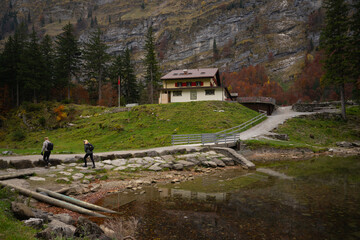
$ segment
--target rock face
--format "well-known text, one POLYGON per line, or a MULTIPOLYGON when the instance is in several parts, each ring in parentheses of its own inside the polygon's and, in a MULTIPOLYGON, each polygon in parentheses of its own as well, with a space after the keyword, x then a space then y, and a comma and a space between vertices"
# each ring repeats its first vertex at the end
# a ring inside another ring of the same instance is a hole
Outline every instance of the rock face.
MULTIPOLYGON (((194 67, 198 65, 212 67, 228 67, 230 71, 239 70, 242 66, 266 63, 272 75, 284 78, 281 80, 291 80, 296 73, 294 69, 303 59, 306 51, 310 45, 317 46, 319 41, 319 23, 312 20, 321 18, 322 14, 318 9, 322 6, 322 0, 267 0, 227 1, 223 0, 213 1, 178 1, 174 0, 156 1, 150 1, 144 5, 144 10, 139 2, 125 1, 48 1, 45 9, 38 9, 42 5, 40 0, 35 0, 30 3, 26 1, 17 1, 13 5, 13 11, 18 11, 18 19, 27 17, 28 12, 32 13, 31 20, 39 19, 41 14, 45 20, 45 27, 41 29, 46 33, 56 35, 61 33, 61 28, 52 28, 52 21, 62 20, 63 25, 69 22, 84 21, 83 27, 78 25, 81 43, 87 41, 91 30, 90 25, 91 20, 96 16, 99 22, 98 26, 104 31, 104 39, 109 47, 109 52, 116 53, 123 50, 127 47, 141 52, 145 43, 145 34, 149 26, 153 27, 156 40, 159 47, 159 55, 162 67, 167 71, 176 68, 194 67), (215 39, 221 57, 214 62, 212 52, 215 39)), ((147 156, 153 156, 151 152, 147 156)), ((137 70, 142 71, 141 67, 137 70)))

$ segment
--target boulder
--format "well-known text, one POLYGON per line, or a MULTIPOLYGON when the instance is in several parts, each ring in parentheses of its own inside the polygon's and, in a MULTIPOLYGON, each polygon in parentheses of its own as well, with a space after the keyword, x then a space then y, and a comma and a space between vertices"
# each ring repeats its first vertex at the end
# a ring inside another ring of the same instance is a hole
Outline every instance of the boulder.
POLYGON ((108 165, 112 164, 112 161, 110 160, 105 160, 103 161, 102 162, 102 163, 106 164, 110 164, 108 165))
POLYGON ((60 165, 62 162, 62 160, 58 159, 50 158, 49 160, 50 164, 55 166, 56 165, 60 165))
POLYGON ((112 165, 104 165, 104 167, 102 168, 109 170, 110 170, 115 167, 112 165))
POLYGON ((34 181, 45 181, 46 179, 42 177, 39 177, 33 176, 29 178, 29 180, 34 181))
POLYGON ((42 239, 50 239, 65 238, 63 239, 72 238, 74 235, 74 233, 76 229, 74 226, 70 225, 68 225, 62 222, 55 219, 49 223, 47 228, 43 231, 36 234, 36 237, 42 239))
POLYGON ((146 154, 148 157, 154 157, 159 155, 159 153, 155 151, 147 151, 146 154))
POLYGON ((124 159, 117 159, 112 161, 112 165, 117 166, 121 166, 125 165, 127 161, 124 159))
MULTIPOLYGON (((352 142, 352 145, 355 147, 360 147, 360 141, 356 141, 352 142)), ((0 167, 1 169, 1 165, 0 167)))
POLYGON ((74 235, 74 237, 84 238, 91 239, 99 239, 104 233, 103 231, 98 225, 84 217, 80 216, 78 219, 77 226, 74 235))
POLYGON ((73 175, 72 178, 73 180, 77 181, 83 178, 84 176, 84 174, 82 173, 77 173, 73 175))
POLYGON ((216 168, 217 166, 217 164, 215 162, 211 161, 203 161, 202 164, 203 166, 208 167, 216 168))
POLYGON ((43 220, 44 224, 45 223, 49 222, 49 218, 51 217, 52 213, 45 212, 39 209, 32 209, 32 210, 34 214, 35 218, 39 218, 43 220))
POLYGON ((16 169, 22 169, 29 168, 33 168, 34 166, 32 162, 33 161, 27 160, 10 160, 10 165, 16 169))
POLYGON ((163 159, 167 162, 171 162, 176 159, 171 155, 165 155, 161 157, 163 158, 161 159, 163 159))
POLYGON ((274 138, 280 140, 285 141, 289 141, 289 136, 286 134, 277 134, 273 135, 274 138))
POLYGON ((122 154, 116 154, 115 157, 118 158, 124 158, 125 159, 133 157, 134 156, 130 153, 124 153, 122 154))
POLYGON ((178 163, 183 165, 185 169, 186 168, 187 168, 195 166, 196 165, 192 162, 183 160, 179 160, 178 163))
POLYGON ((354 145, 352 143, 344 141, 340 142, 336 142, 336 145, 339 147, 350 148, 354 145))
POLYGON ((26 220, 30 218, 34 218, 35 216, 35 215, 32 210, 32 209, 25 205, 26 204, 16 202, 12 202, 11 205, 11 209, 13 212, 15 217, 20 220, 26 220))
POLYGON ((147 156, 146 152, 137 152, 133 154, 135 158, 141 158, 147 156))
POLYGON ((173 168, 173 164, 169 163, 164 163, 166 164, 161 164, 160 166, 161 168, 165 168, 172 169, 173 168))
POLYGON ((120 166, 114 169, 116 171, 122 171, 128 168, 127 166, 120 166))
POLYGON ((157 164, 153 164, 150 168, 149 166, 148 170, 155 171, 161 171, 162 169, 159 165, 159 163, 155 163, 157 164))
POLYGON ((210 160, 216 163, 218 167, 225 167, 226 166, 224 162, 221 160, 217 158, 213 158, 210 160))
POLYGON ((200 162, 197 158, 193 157, 190 157, 186 158, 186 161, 194 163, 195 165, 199 165, 200 163, 200 162))
POLYGON ((57 220, 64 223, 69 225, 73 225, 75 223, 74 219, 68 214, 65 213, 61 214, 57 214, 49 218, 52 220, 57 220))
POLYGON ((180 163, 177 163, 173 165, 173 169, 175 170, 179 170, 179 171, 183 170, 184 166, 184 165, 180 163))
POLYGON ((37 229, 41 229, 43 226, 44 220, 40 218, 31 218, 27 220, 24 220, 24 225, 37 229))
POLYGON ((138 168, 142 167, 142 164, 128 164, 127 167, 132 168, 138 168))
POLYGON ((8 168, 9 165, 7 161, 0 159, 0 169, 4 169, 8 168))
POLYGON ((224 165, 230 166, 234 166, 235 164, 234 160, 231 158, 222 158, 221 160, 226 164, 224 165))
POLYGON ((101 189, 101 185, 99 184, 94 184, 90 189, 90 191, 95 192, 101 189))

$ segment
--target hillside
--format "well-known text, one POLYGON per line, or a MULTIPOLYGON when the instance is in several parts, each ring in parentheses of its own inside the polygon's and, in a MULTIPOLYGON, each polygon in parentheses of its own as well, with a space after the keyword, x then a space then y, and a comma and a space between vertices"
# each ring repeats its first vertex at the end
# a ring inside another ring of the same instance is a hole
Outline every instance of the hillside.
POLYGON ((40 153, 44 136, 48 136, 55 146, 54 153, 83 153, 83 140, 87 139, 94 144, 97 152, 130 149, 138 149, 171 145, 171 134, 209 133, 215 132, 238 125, 256 116, 257 113, 237 103, 217 102, 204 102, 175 103, 160 105, 143 105, 132 108, 131 111, 119 112, 117 108, 110 108, 79 105, 61 105, 57 103, 25 104, 18 109, 12 111, 7 118, 2 120, 3 126, 0 133, 0 151, 11 150, 17 153, 36 154, 40 153))
MULTIPOLYGON (((301 68, 306 50, 319 44, 319 26, 322 14, 319 10, 323 0, 211 0, 207 1, 189 0, 184 1, 168 0, 163 1, 157 0, 93 0, 89 1, 79 0, 46 1, 40 0, 29 1, 19 0, 3 0, 0 9, 1 29, 4 39, 9 34, 4 31, 11 26, 11 22, 15 15, 18 21, 25 21, 34 26, 40 33, 55 36, 60 33, 63 26, 69 22, 77 25, 80 41, 86 41, 92 28, 99 27, 105 32, 105 41, 110 47, 109 51, 114 54, 124 49, 126 46, 135 50, 135 57, 139 63, 143 55, 144 35, 149 25, 153 26, 157 42, 161 68, 163 72, 178 68, 218 67, 223 71, 230 71, 239 70, 242 66, 255 65, 260 63, 265 64, 271 78, 285 83, 292 80, 301 68), (219 58, 213 59, 214 39, 219 52, 219 58)), ((142 73, 141 64, 137 64, 138 73, 142 73)))

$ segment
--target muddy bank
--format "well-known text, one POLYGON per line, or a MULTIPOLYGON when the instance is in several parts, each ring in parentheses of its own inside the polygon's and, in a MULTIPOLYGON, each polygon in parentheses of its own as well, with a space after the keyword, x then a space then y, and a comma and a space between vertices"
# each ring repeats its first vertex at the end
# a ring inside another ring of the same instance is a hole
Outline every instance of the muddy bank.
POLYGON ((289 160, 304 160, 312 158, 318 156, 339 156, 343 157, 352 156, 360 156, 360 147, 346 148, 340 148, 342 147, 324 149, 324 150, 315 153, 312 149, 308 148, 281 149, 272 147, 260 147, 255 149, 245 149, 240 151, 249 161, 258 162, 274 161, 289 160))

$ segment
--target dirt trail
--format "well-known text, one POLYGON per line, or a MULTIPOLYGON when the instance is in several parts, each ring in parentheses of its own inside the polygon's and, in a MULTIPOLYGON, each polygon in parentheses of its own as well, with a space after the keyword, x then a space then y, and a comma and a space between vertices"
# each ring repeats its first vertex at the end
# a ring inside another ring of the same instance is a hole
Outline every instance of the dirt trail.
POLYGON ((262 135, 266 135, 268 134, 279 125, 283 123, 288 119, 298 116, 303 115, 308 115, 317 113, 315 112, 296 112, 291 109, 291 106, 287 106, 285 107, 280 107, 270 116, 266 120, 259 124, 241 133, 240 138, 242 140, 247 140, 253 138, 255 138, 262 135))

